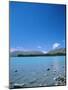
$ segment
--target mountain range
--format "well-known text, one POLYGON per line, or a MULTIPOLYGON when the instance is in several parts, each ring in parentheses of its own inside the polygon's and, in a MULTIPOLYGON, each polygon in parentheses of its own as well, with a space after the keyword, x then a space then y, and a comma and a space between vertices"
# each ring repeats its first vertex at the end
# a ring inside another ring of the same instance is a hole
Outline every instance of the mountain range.
POLYGON ((31 56, 57 56, 66 55, 66 48, 58 48, 60 49, 55 49, 47 52, 47 53, 42 52, 44 51, 16 51, 10 52, 10 56, 13 57, 18 57, 31 56))

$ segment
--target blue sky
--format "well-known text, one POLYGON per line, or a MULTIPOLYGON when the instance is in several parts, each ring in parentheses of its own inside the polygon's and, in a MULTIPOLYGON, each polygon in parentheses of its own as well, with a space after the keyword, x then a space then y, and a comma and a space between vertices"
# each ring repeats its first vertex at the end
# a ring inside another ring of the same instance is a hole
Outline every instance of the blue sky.
POLYGON ((58 48, 65 47, 65 5, 61 5, 47 4, 30 3, 20 2, 10 2, 10 49, 13 50, 42 50, 46 52, 53 49, 58 48))

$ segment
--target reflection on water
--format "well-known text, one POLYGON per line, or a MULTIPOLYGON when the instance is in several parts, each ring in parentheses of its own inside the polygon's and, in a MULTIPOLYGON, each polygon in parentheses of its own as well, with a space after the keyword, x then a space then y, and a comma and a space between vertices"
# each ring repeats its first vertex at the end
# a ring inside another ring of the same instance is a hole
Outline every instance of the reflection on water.
POLYGON ((10 88, 30 87, 45 86, 50 86, 61 85, 65 85, 65 80, 66 82, 65 77, 65 56, 57 56, 55 57, 14 57, 10 58, 10 88))

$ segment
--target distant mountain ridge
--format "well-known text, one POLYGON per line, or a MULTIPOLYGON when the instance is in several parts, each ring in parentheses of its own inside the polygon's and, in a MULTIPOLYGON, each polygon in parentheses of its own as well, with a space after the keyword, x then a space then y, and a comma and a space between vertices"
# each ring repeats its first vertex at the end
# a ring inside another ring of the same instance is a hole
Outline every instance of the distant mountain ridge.
POLYGON ((52 50, 46 53, 45 53, 42 51, 16 51, 10 52, 10 56, 14 57, 18 57, 29 56, 53 56, 58 55, 56 56, 61 55, 66 55, 66 48, 62 48, 58 49, 52 50))
POLYGON ((13 51, 15 52, 11 52, 10 55, 13 56, 21 56, 34 55, 40 55, 44 53, 41 51, 13 51))
POLYGON ((52 54, 57 55, 66 55, 66 48, 61 48, 53 50, 52 50, 47 53, 52 55, 54 55, 52 54))

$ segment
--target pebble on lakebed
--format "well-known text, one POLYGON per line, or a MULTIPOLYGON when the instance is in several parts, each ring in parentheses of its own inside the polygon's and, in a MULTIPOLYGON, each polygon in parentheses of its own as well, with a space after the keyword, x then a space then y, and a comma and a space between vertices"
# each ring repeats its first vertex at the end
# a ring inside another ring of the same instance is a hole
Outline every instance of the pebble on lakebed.
POLYGON ((46 70, 49 71, 51 69, 49 68, 46 70))
POLYGON ((18 72, 18 70, 13 71, 16 72, 18 72))
POLYGON ((56 85, 65 85, 66 84, 66 80, 65 77, 61 76, 56 77, 58 78, 52 78, 56 81, 57 81, 58 84, 56 85))

